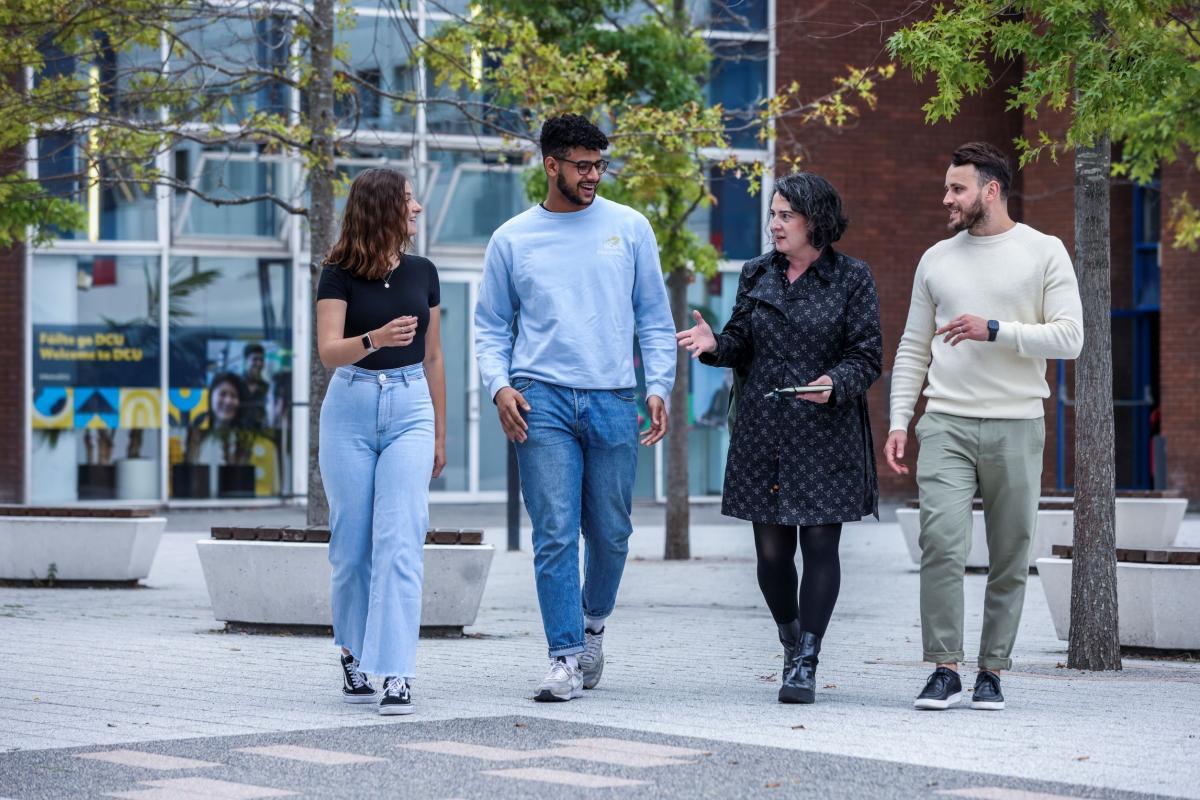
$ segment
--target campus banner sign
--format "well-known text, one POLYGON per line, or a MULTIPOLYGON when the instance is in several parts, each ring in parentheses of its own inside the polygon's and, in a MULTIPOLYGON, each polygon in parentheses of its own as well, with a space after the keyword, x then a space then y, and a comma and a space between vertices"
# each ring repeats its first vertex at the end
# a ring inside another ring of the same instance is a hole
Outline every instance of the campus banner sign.
POLYGON ((160 427, 162 403, 159 370, 159 329, 148 325, 115 326, 97 325, 34 325, 33 330, 32 365, 33 389, 31 424, 34 429, 98 428, 103 429, 132 428, 151 429, 160 427))
POLYGON ((115 327, 103 325, 33 325, 32 359, 33 385, 35 392, 44 387, 126 387, 153 388, 160 386, 159 363, 159 328, 151 325, 138 325, 115 327))

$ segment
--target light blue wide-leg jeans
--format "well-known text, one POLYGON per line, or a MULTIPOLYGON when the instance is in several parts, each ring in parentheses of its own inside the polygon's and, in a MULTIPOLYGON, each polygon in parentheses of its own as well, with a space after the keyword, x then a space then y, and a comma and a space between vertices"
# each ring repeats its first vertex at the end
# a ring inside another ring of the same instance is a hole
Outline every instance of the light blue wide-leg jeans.
POLYGON ((421 610, 424 540, 428 525, 428 493, 434 457, 434 412, 422 365, 376 371, 340 366, 332 377, 320 412, 319 463, 330 509, 331 538, 329 552, 332 569, 331 601, 335 642, 359 660, 362 671, 374 675, 414 677, 421 610))

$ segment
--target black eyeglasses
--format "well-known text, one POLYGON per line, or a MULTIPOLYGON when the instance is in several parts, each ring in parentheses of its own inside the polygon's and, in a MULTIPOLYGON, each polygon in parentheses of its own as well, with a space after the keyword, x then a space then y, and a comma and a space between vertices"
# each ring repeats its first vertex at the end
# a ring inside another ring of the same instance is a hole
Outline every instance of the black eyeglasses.
POLYGON ((590 173, 593 167, 597 169, 599 175, 603 175, 606 172, 610 162, 603 159, 592 161, 587 160, 573 161, 564 158, 554 157, 561 162, 573 164, 577 169, 581 176, 585 176, 590 173))

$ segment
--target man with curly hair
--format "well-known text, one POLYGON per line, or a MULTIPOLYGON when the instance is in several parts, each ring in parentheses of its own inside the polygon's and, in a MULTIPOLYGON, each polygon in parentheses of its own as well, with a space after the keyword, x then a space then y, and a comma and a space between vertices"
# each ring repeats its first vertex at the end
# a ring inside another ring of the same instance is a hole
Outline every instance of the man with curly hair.
POLYGON ((486 251, 484 274, 475 314, 478 365, 507 437, 516 444, 522 491, 533 526, 535 577, 551 665, 534 698, 548 702, 572 700, 600 682, 605 621, 613 609, 627 554, 639 427, 633 349, 636 334, 644 363, 649 426, 640 443, 652 447, 667 434, 667 400, 675 375, 674 328, 653 231, 643 214, 597 195, 597 187, 609 164, 601 155, 609 144, 606 135, 583 116, 568 114, 546 120, 539 138, 548 185, 546 200, 511 219, 494 232, 486 251), (585 542, 585 573, 581 588, 578 553, 580 532, 585 542))

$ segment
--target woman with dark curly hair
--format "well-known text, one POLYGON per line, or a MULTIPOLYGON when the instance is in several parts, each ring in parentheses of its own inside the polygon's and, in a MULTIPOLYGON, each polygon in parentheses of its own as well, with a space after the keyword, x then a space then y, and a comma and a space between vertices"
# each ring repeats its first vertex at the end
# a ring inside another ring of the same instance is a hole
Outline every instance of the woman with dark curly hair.
POLYGON ((776 181, 768 225, 775 249, 743 265, 733 315, 719 335, 694 311, 695 327, 676 335, 679 343, 706 364, 733 368, 741 381, 723 489, 723 514, 753 522, 759 585, 777 626, 785 657, 780 703, 812 703, 815 699, 815 671, 821 646, 840 588, 839 542, 842 523, 877 513, 878 491, 865 392, 881 373, 881 340, 878 300, 868 265, 833 249, 848 225, 837 190, 823 177, 801 171, 776 181), (799 581, 795 565, 797 541, 803 557, 803 579, 799 581))

